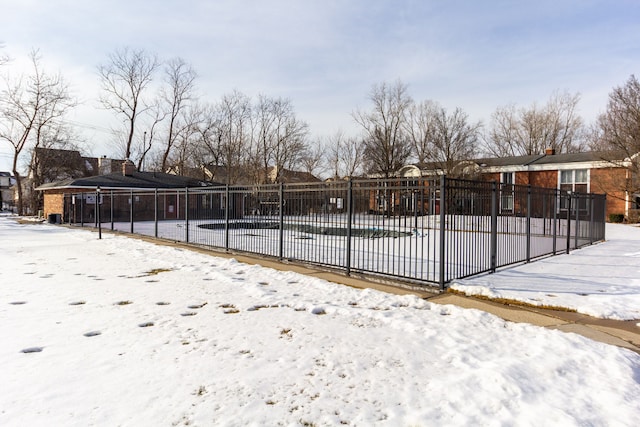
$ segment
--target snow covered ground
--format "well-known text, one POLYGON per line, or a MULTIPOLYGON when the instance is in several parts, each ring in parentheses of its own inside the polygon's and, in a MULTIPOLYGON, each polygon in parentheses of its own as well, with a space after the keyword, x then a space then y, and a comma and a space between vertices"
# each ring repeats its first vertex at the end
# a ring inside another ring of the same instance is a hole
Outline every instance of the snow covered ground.
MULTIPOLYGON (((412 296, 395 296, 371 290, 358 290, 316 279, 105 233, 100 241, 94 232, 44 224, 22 225, 0 216, 1 257, 0 286, 0 426, 48 425, 149 425, 240 425, 409 425, 592 425, 633 426, 640 417, 640 354, 573 335, 528 325, 510 323, 479 311, 436 305, 412 296)), ((565 301, 582 301, 600 313, 611 311, 622 318, 632 315, 639 287, 634 277, 640 269, 640 247, 628 240, 638 231, 629 227, 608 234, 609 242, 572 253, 465 282, 464 286, 498 292, 522 292, 523 298, 558 301, 563 292, 574 295, 565 301), (528 295, 523 289, 545 278, 549 277, 547 288, 528 295), (590 276, 598 264, 602 282, 590 276), (609 258, 609 247, 619 255, 609 258)))
POLYGON ((606 242, 571 252, 570 254, 547 258, 528 264, 502 270, 497 274, 491 274, 455 281, 450 287, 470 295, 480 295, 518 300, 535 305, 545 305, 575 309, 581 313, 596 317, 623 320, 640 319, 640 227, 631 225, 615 224, 607 224, 606 235, 606 242))

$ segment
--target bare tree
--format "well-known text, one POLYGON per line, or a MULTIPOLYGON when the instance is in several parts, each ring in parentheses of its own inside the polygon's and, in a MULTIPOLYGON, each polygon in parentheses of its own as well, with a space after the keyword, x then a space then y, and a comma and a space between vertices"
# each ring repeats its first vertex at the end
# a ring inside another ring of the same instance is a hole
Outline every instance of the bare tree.
MULTIPOLYGON (((0 66, 7 64, 10 60, 9 56, 7 54, 3 54, 1 55, 0 56, 0 66)), ((4 47, 4 43, 1 43, 0 41, 0 49, 3 49, 4 47)))
POLYGON ((517 109, 514 104, 496 109, 492 116, 491 127, 485 139, 485 145, 488 152, 492 155, 500 157, 542 154, 549 148, 558 153, 580 152, 586 148, 586 135, 582 119, 577 112, 577 108, 580 98, 579 94, 559 93, 555 92, 544 107, 540 107, 535 103, 529 107, 517 109))
POLYGON ((546 135, 547 144, 546 148, 550 148, 559 153, 570 153, 583 151, 588 148, 584 123, 581 117, 579 116, 577 107, 581 96, 577 93, 572 95, 567 92, 560 93, 556 92, 552 96, 548 102, 546 108, 549 122, 548 131, 546 135))
POLYGON ((390 177, 401 167, 405 164, 411 153, 411 147, 405 131, 408 111, 413 102, 407 92, 407 86, 398 80, 393 86, 385 83, 374 86, 368 98, 374 105, 369 112, 357 111, 353 113, 354 120, 363 128, 365 136, 364 141, 364 157, 367 164, 368 172, 379 174, 386 178, 390 177))
POLYGON ((525 148, 523 151, 520 146, 520 123, 514 103, 506 106, 497 108, 492 115, 491 128, 488 135, 485 139, 485 147, 490 154, 499 157, 509 157, 532 151, 525 148))
POLYGON ((109 62, 98 66, 98 73, 103 92, 100 101, 104 108, 112 111, 118 116, 123 117, 126 128, 123 140, 123 154, 125 158, 131 158, 137 121, 140 115, 150 107, 145 102, 144 95, 159 65, 158 60, 155 55, 149 54, 143 50, 120 49, 109 55, 109 62))
POLYGON ((8 75, 5 79, 5 86, 0 97, 0 139, 10 144, 13 149, 13 158, 12 171, 16 180, 18 199, 18 213, 24 214, 22 177, 18 168, 20 156, 27 144, 32 143, 34 147, 40 146, 51 129, 56 127, 63 116, 75 105, 75 101, 70 97, 68 87, 62 76, 46 74, 40 64, 41 57, 37 51, 32 51, 30 55, 33 68, 32 74, 22 75, 13 81, 8 75))
MULTIPOLYGON (((139 128, 144 129, 141 138, 141 143, 138 148, 132 144, 131 150, 131 154, 136 156, 138 158, 137 169, 141 171, 144 169, 148 169, 149 164, 148 157, 154 148, 155 142, 159 139, 158 135, 160 132, 161 123, 165 120, 167 114, 157 101, 148 107, 147 114, 150 118, 139 128)), ((159 164, 155 166, 155 170, 159 170, 166 172, 158 161, 159 164)), ((140 135, 138 135, 138 139, 140 139, 140 135)))
POLYGON ((267 181, 267 171, 272 167, 273 175, 269 178, 273 182, 281 182, 283 169, 290 168, 299 160, 306 148, 306 138, 308 134, 308 126, 306 122, 299 120, 296 116, 292 105, 289 100, 281 98, 269 98, 265 96, 259 96, 258 101, 254 109, 253 119, 252 158, 251 164, 256 165, 256 175, 253 180, 257 183, 261 183, 267 181))
POLYGON ((469 122, 468 115, 459 108, 457 108, 449 115, 445 108, 439 106, 434 109, 433 119, 433 131, 431 139, 431 146, 426 155, 426 159, 436 163, 439 167, 446 175, 454 177, 465 175, 466 171, 460 165, 462 161, 473 159, 477 151, 478 137, 479 130, 481 127, 481 122, 473 123, 469 122))
POLYGON ((42 208, 43 198, 42 192, 33 190, 41 185, 63 179, 84 176, 86 171, 90 171, 82 160, 76 138, 72 130, 65 123, 54 122, 41 128, 34 143, 30 148, 31 158, 29 165, 29 183, 26 187, 26 196, 32 213, 42 208), (74 150, 78 156, 71 155, 70 150, 74 150))
POLYGON ((274 139, 273 142, 273 164, 275 171, 273 178, 273 182, 281 182, 283 169, 292 169, 306 148, 306 139, 308 132, 308 124, 296 118, 291 101, 279 98, 274 100, 272 104, 275 117, 274 139))
POLYGON ((220 144, 220 159, 226 170, 226 183, 231 184, 236 183, 241 173, 240 166, 244 163, 244 159, 250 138, 251 103, 249 98, 243 94, 237 91, 224 95, 218 106, 218 132, 220 144))
POLYGON ((632 194, 640 192, 640 185, 639 178, 640 168, 638 156, 640 152, 640 81, 632 74, 624 85, 614 88, 609 95, 606 111, 597 118, 591 144, 592 149, 611 153, 603 153, 602 160, 610 162, 613 166, 626 168, 632 178, 615 183, 608 183, 625 193, 632 194))
POLYGON ((596 140, 592 142, 593 148, 620 151, 630 158, 640 152, 640 81, 632 74, 624 85, 617 87, 610 93, 606 111, 597 118, 597 126, 598 134, 596 140))
POLYGON ((327 138, 327 149, 328 147, 326 158, 327 167, 329 170, 332 178, 338 179, 342 176, 341 161, 341 146, 345 137, 343 131, 339 130, 332 135, 327 138))
POLYGON ((169 155, 180 133, 188 129, 190 124, 186 124, 180 121, 181 114, 188 105, 189 101, 192 101, 196 75, 195 71, 181 58, 176 58, 167 62, 165 70, 165 82, 166 86, 161 93, 161 98, 167 110, 167 114, 169 121, 162 159, 161 166, 161 171, 166 171, 168 164, 169 155))
POLYGON ((251 106, 250 99, 237 90, 223 96, 219 103, 209 106, 202 111, 202 119, 197 127, 199 146, 202 154, 206 154, 205 162, 210 168, 213 175, 212 179, 223 181, 227 184, 235 184, 243 173, 242 167, 246 164, 251 136, 251 106))
POLYGON ((252 135, 249 163, 252 174, 252 181, 257 184, 265 183, 267 178, 267 171, 271 161, 273 146, 275 115, 271 106, 271 99, 263 95, 259 95, 256 105, 254 107, 252 117, 252 135))
POLYGON ((328 138, 327 157, 328 165, 334 179, 346 177, 352 178, 360 172, 363 164, 364 143, 360 139, 353 137, 346 137, 342 131, 338 131, 328 138))
POLYGON ((316 139, 305 148, 300 157, 300 162, 303 168, 303 171, 315 176, 320 175, 324 169, 326 147, 323 144, 321 139, 316 139))
POLYGON ((434 134, 436 130, 435 121, 440 107, 434 102, 429 99, 418 104, 413 104, 408 111, 408 120, 406 126, 407 132, 411 142, 413 151, 418 163, 425 163, 430 160, 432 155, 434 134))
POLYGON ((209 179, 204 168, 203 149, 201 136, 202 110, 197 106, 191 106, 183 111, 184 124, 179 132, 176 133, 177 137, 170 156, 167 162, 167 170, 171 170, 178 174, 204 180, 209 179))

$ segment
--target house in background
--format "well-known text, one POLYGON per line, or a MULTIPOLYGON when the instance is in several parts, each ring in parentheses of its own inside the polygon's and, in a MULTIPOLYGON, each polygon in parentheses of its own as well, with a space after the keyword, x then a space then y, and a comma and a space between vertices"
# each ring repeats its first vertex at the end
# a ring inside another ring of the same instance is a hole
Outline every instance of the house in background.
MULTIPOLYGON (((202 189, 222 185, 216 183, 203 181, 192 178, 157 172, 137 172, 135 165, 129 160, 122 163, 120 171, 107 174, 81 178, 71 178, 57 182, 45 184, 35 189, 43 194, 45 218, 51 215, 59 215, 59 219, 64 222, 89 222, 95 219, 96 200, 101 210, 101 220, 106 221, 113 215, 113 221, 129 221, 133 211, 136 221, 153 220, 157 214, 159 220, 175 220, 184 219, 186 215, 186 191, 181 191, 189 188, 202 189), (106 192, 113 190, 117 197, 105 197, 106 192), (101 191, 101 196, 96 197, 98 187, 101 191), (142 194, 139 190, 148 190, 142 194), (156 205, 156 192, 158 196, 156 205)), ((214 218, 224 217, 225 196, 223 190, 216 193, 201 194, 196 192, 189 194, 189 217, 195 219, 199 217, 214 218)), ((231 203, 233 216, 239 209, 236 203, 231 203)))
MULTIPOLYGON (((637 215, 637 206, 633 195, 625 191, 625 184, 630 177, 629 166, 631 161, 616 153, 608 152, 592 152, 557 154, 549 148, 545 153, 541 155, 479 159, 474 161, 480 179, 494 181, 507 185, 529 185, 537 187, 552 188, 572 192, 607 194, 607 203, 606 214, 607 218, 612 214, 623 214, 627 219, 637 215)), ((566 208, 561 200, 560 209, 566 208)), ((510 207, 502 205, 500 209, 507 209, 510 207)))
POLYGON ((8 210, 13 211, 15 204, 14 198, 15 198, 14 190, 15 180, 10 172, 0 171, 0 210, 8 210))
POLYGON ((70 179, 84 178, 113 172, 120 169, 124 160, 109 159, 104 156, 100 158, 82 156, 78 150, 72 150, 38 147, 34 151, 30 167, 29 175, 23 179, 23 199, 28 212, 34 214, 43 208, 42 192, 32 190, 45 184, 70 179))
MULTIPOLYGON (((549 148, 544 154, 496 158, 483 158, 458 162, 454 167, 457 175, 479 180, 496 182, 500 184, 504 194, 508 194, 510 186, 525 185, 573 192, 607 194, 606 216, 619 214, 630 220, 637 220, 640 198, 626 190, 627 183, 632 179, 630 169, 632 160, 619 153, 609 152, 592 152, 557 154, 549 148)), ((424 177, 436 177, 442 175, 444 168, 438 162, 421 164, 407 165, 400 169, 396 175, 409 185, 415 185, 418 179, 424 177)), ((415 209, 437 213, 437 199, 434 206, 404 206, 402 194, 391 194, 394 213, 415 209)), ((508 195, 500 198, 500 213, 510 214, 519 208, 516 200, 508 195)), ((380 196, 375 203, 377 211, 385 209, 386 198, 380 196)), ((560 199, 559 212, 566 210, 566 199, 560 199)))

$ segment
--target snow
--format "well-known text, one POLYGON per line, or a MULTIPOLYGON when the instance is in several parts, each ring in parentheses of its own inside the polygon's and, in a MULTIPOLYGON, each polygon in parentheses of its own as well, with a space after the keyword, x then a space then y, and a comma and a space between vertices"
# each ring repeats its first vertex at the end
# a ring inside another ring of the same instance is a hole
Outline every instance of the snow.
MULTIPOLYGON (((484 312, 432 304, 415 296, 396 296, 372 290, 359 290, 290 272, 251 266, 231 260, 105 233, 99 241, 96 233, 46 224, 20 224, 1 216, 2 268, 0 269, 0 426, 46 425, 635 425, 640 416, 640 354, 575 335, 524 324, 509 323, 484 312)), ((617 239, 633 238, 631 231, 612 232, 611 241, 569 254, 494 274, 492 281, 511 273, 511 292, 523 292, 529 275, 514 272, 535 265, 557 266, 558 273, 546 273, 541 269, 530 278, 540 280, 545 273, 553 280, 550 289, 536 292, 560 293, 557 289, 564 278, 567 292, 576 295, 606 289, 609 298, 627 301, 615 310, 618 316, 632 314, 633 279, 624 266, 640 270, 640 248, 627 246, 627 256, 614 262, 607 257, 607 247, 617 248, 617 239), (614 284, 588 276, 595 262, 614 284)), ((488 283, 464 285, 507 292, 508 276, 499 290, 488 283)), ((606 303, 593 296, 594 311, 606 303)))
POLYGON ((496 274, 491 274, 455 281, 450 287, 469 295, 481 295, 493 298, 502 298, 519 301, 538 306, 542 305, 569 308, 594 317, 622 320, 640 319, 640 235, 640 227, 632 225, 618 224, 607 224, 606 233, 606 242, 574 251, 569 254, 552 257, 502 270, 496 274))

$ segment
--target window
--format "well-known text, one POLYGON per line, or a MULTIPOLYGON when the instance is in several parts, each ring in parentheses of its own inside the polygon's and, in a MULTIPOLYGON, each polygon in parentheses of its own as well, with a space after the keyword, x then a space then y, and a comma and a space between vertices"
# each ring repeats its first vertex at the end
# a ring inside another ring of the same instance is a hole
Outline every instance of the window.
POLYGON ((514 172, 505 172, 501 174, 501 211, 504 213, 513 213, 514 209, 514 172))
MULTIPOLYGON (((588 169, 578 169, 576 170, 566 170, 560 171, 560 189, 564 196, 567 192, 588 193, 588 169)), ((568 206, 568 202, 566 197, 561 197, 560 208, 566 210, 568 206)), ((582 199, 580 205, 580 209, 586 209, 586 199, 582 199)))
POLYGON ((415 207, 415 199, 417 192, 419 184, 417 180, 409 178, 405 178, 400 182, 401 188, 401 207, 404 213, 410 213, 414 212, 415 207))
POLYGON ((583 193, 588 193, 588 169, 579 169, 577 170, 568 170, 560 171, 560 189, 564 191, 578 192, 583 193))

